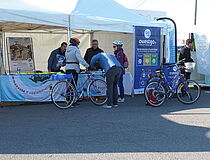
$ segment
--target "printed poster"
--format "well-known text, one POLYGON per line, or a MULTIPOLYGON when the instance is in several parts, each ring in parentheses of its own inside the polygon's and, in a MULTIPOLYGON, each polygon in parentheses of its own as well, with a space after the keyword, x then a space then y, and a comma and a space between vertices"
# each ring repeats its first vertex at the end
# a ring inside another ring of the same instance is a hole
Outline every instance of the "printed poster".
POLYGON ((9 37, 7 38, 8 52, 8 57, 9 61, 10 73, 25 72, 33 72, 35 67, 34 65, 34 61, 33 48, 32 38, 28 37, 9 37))

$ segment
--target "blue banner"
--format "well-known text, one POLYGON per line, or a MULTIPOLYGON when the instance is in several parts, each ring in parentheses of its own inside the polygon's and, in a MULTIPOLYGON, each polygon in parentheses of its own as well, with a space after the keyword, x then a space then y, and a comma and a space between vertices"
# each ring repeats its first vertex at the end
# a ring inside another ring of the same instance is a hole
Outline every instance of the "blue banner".
POLYGON ((171 63, 175 63, 176 61, 175 45, 175 29, 173 24, 171 23, 172 24, 168 24, 168 51, 169 55, 168 53, 169 58, 168 62, 171 63))
MULTIPOLYGON (((40 102, 47 101, 51 101, 51 95, 50 97, 51 90, 53 86, 57 81, 55 80, 52 81, 51 74, 36 74, 32 75, 1 75, 0 78, 0 101, 27 101, 40 102)), ((84 89, 81 87, 85 87, 87 88, 88 83, 84 84, 87 78, 87 74, 79 74, 78 85, 77 83, 78 92, 80 92, 84 89)), ((100 76, 94 76, 97 78, 103 78, 100 76)), ((86 94, 83 96, 87 96, 86 94)))
POLYGON ((139 94, 143 93, 146 82, 149 77, 150 74, 155 72, 155 71, 160 65, 160 50, 161 28, 159 27, 151 27, 135 26, 135 51, 134 55, 135 59, 134 66, 134 90, 135 94, 139 94))
POLYGON ((168 53, 166 57, 166 62, 169 63, 175 63, 176 61, 175 42, 175 27, 173 23, 172 24, 171 20, 165 19, 161 20, 164 22, 167 22, 167 34, 166 45, 168 46, 167 50, 168 49, 167 51, 168 53))
MULTIPOLYGON (((24 102, 28 101, 37 102, 51 101, 51 97, 50 93, 53 86, 57 81, 55 77, 58 75, 46 74, 35 74, 33 75, 0 75, 0 102, 15 101, 19 101, 24 102)), ((125 88, 125 94, 131 95, 132 93, 133 86, 131 85, 132 83, 132 77, 130 72, 126 72, 124 75, 123 79, 123 83, 125 88)), ((84 88, 88 89, 88 74, 79 74, 79 78, 77 84, 77 91, 80 92, 84 91, 83 87, 84 88)), ((95 73, 94 76, 95 79, 104 79, 104 77, 99 73, 95 73)), ((84 92, 84 96, 88 96, 86 92, 84 92)), ((63 77, 60 74, 59 77, 63 77)))

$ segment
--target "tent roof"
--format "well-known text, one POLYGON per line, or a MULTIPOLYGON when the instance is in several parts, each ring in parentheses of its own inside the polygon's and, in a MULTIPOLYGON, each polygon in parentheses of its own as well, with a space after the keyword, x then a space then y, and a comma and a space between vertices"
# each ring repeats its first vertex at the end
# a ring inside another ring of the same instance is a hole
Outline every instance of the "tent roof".
POLYGON ((19 0, 11 0, 7 1, 3 0, 0 0, 1 4, 0 9, 0 29, 3 30, 7 31, 16 30, 27 30, 40 29, 55 28, 59 28, 66 27, 68 23, 68 16, 67 14, 59 13, 40 8, 23 2, 19 0))
POLYGON ((153 22, 155 22, 155 21, 139 15, 135 12, 129 9, 124 7, 115 1, 113 0, 89 0, 91 1, 83 0, 79 0, 74 10, 71 14, 72 29, 77 29, 98 30, 114 31, 119 32, 133 32, 133 25, 154 26, 158 24, 153 22))
MULTIPOLYGON (((137 14, 133 11, 124 7, 115 1, 113 0, 69 0, 69 2, 76 2, 74 6, 69 4, 65 5, 64 6, 62 2, 58 8, 63 8, 64 11, 66 11, 70 8, 74 8, 73 11, 69 9, 71 29, 88 30, 96 30, 109 31, 122 32, 133 33, 133 25, 150 26, 161 26, 161 23, 152 20, 137 14)), ((0 9, 0 29, 5 30, 18 30, 22 29, 27 30, 41 29, 54 28, 67 28, 69 25, 69 15, 64 13, 60 13, 37 7, 31 4, 26 3, 20 0, 9 0, 9 2, 4 0, 0 0, 1 4, 0 9), (13 25, 10 24, 13 23, 13 25)))

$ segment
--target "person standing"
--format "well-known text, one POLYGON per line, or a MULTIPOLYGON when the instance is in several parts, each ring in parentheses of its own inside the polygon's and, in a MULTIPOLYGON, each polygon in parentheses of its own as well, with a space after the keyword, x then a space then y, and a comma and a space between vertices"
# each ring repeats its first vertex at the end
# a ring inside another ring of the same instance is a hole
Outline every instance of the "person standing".
MULTIPOLYGON (((179 60, 181 60, 186 59, 183 61, 188 62, 193 62, 195 61, 191 58, 191 54, 192 44, 193 43, 191 39, 187 39, 186 42, 186 46, 185 47, 181 49, 179 60)), ((187 72, 183 71, 184 74, 186 79, 190 79, 190 77, 191 73, 189 72, 187 72)))
MULTIPOLYGON (((122 66, 124 66, 125 58, 125 56, 123 48, 122 49, 123 43, 120 41, 115 41, 113 42, 114 54, 115 56, 122 66)), ((122 74, 121 74, 118 85, 119 87, 120 93, 120 97, 118 98, 118 102, 122 102, 123 103, 125 99, 124 98, 124 91, 123 80, 123 76, 125 73, 125 69, 123 68, 122 74)))
POLYGON ((104 106, 104 108, 108 108, 117 107, 118 105, 118 90, 117 86, 119 82, 120 77, 122 73, 123 68, 122 66, 115 56, 108 53, 99 53, 93 57, 90 63, 90 67, 94 67, 94 64, 97 62, 99 62, 102 69, 104 69, 106 74, 107 91, 107 95, 108 99, 107 102, 107 106, 104 106))
MULTIPOLYGON (((86 51, 84 58, 88 64, 90 64, 92 57, 98 54, 98 53, 105 52, 103 50, 98 47, 98 40, 94 39, 96 40, 92 40, 91 44, 91 48, 88 48, 86 51)), ((100 66, 97 62, 94 67, 96 67, 96 70, 100 69, 100 66)))
POLYGON ((64 66, 65 66, 65 54, 67 46, 67 43, 65 42, 63 42, 60 47, 51 52, 51 54, 48 59, 48 72, 61 72, 61 67, 64 66))
POLYGON ((80 71, 80 64, 79 66, 80 62, 84 67, 88 68, 89 66, 89 65, 82 57, 79 49, 78 46, 80 43, 79 39, 75 37, 72 37, 70 40, 70 46, 67 47, 65 55, 66 59, 66 74, 68 74, 72 73, 73 76, 76 84, 77 86, 78 76, 78 75, 80 71))

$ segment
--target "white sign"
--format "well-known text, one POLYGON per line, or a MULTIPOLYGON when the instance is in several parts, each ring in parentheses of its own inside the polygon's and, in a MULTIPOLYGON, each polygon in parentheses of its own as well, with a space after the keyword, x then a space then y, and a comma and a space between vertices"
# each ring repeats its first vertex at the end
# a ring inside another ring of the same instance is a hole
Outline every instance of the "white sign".
POLYGON ((208 40, 206 36, 205 35, 199 36, 198 34, 194 34, 195 43, 196 47, 196 51, 197 63, 198 73, 210 76, 210 68, 209 70, 210 66, 210 48, 208 40))

